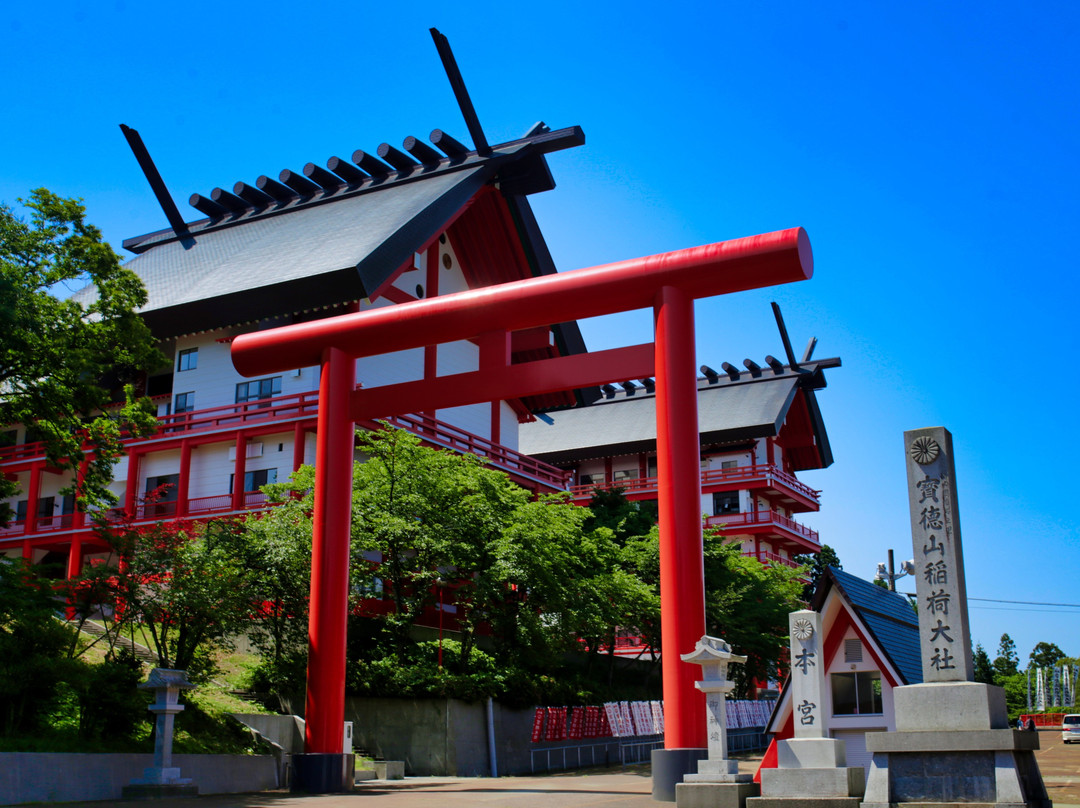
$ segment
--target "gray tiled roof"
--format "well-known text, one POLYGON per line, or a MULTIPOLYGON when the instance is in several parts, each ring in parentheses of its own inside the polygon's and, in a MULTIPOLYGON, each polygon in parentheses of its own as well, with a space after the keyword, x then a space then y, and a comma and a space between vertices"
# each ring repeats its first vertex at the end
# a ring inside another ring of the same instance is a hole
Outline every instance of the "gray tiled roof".
MULTIPOLYGON (((195 232, 194 246, 173 239, 152 247, 126 264, 141 277, 150 298, 140 311, 160 336, 208 328, 342 301, 344 292, 354 299, 374 292, 373 286, 390 275, 481 187, 491 174, 488 168, 481 166, 398 184, 315 206, 304 207, 206 232, 195 232), (235 317, 227 322, 219 322, 223 316, 235 317)), ((96 297, 96 290, 88 287, 73 296, 83 303, 96 297)))
MULTIPOLYGON (((640 451, 656 446, 656 398, 639 389, 632 397, 619 392, 613 399, 550 414, 551 424, 541 421, 521 425, 519 429, 519 448, 526 454, 543 459, 557 455, 561 460, 580 459, 613 453, 616 447, 622 452, 640 451)), ((703 443, 738 440, 776 435, 798 390, 798 376, 789 373, 781 376, 766 376, 751 383, 710 385, 705 382, 699 383, 698 398, 699 429, 703 443)))

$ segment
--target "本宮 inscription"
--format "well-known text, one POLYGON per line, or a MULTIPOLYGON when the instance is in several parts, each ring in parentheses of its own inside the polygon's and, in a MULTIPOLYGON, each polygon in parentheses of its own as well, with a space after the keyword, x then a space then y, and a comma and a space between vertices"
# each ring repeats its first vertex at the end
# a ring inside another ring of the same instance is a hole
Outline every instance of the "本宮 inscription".
POLYGON ((803 649, 803 651, 795 657, 795 666, 803 671, 804 676, 810 667, 814 667, 815 663, 813 659, 815 655, 813 652, 803 649))

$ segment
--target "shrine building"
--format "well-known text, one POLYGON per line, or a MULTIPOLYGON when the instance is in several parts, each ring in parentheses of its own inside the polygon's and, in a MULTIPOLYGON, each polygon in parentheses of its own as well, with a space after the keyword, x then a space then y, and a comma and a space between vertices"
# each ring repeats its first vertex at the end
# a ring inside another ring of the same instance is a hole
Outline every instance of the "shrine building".
MULTIPOLYGON (((893 692, 896 687, 921 683, 923 679, 917 615, 908 597, 830 566, 820 579, 810 608, 822 614, 822 658, 826 679, 820 714, 824 716, 826 736, 845 741, 847 766, 862 766, 868 770, 872 758, 866 747, 867 732, 894 731, 896 727, 893 692)), ((790 688, 785 684, 765 731, 774 736, 762 762, 762 768, 777 766, 776 740, 793 738, 795 721, 790 688)))
MULTIPOLYGON (((127 442, 112 488, 136 525, 177 518, 200 520, 239 516, 268 507, 261 486, 286 480, 295 469, 314 462, 319 368, 302 366, 267 378, 245 379, 232 366, 229 343, 241 334, 476 289, 557 272, 527 197, 555 188, 546 154, 585 143, 580 127, 552 130, 540 122, 515 141, 472 150, 437 128, 428 141, 407 137, 399 148, 388 145, 220 187, 189 199, 203 218, 123 241, 150 298, 140 313, 172 363, 139 381, 158 409, 157 433, 127 442)), ((747 359, 745 371, 704 369, 699 385, 703 511, 762 562, 791 564, 793 554, 818 552, 820 539, 795 516, 819 509, 819 492, 797 480, 796 472, 828 466, 833 460, 816 396, 838 359, 812 360, 808 354, 800 364, 768 358, 764 368, 747 359)), ((655 382, 644 378, 622 384, 415 413, 386 419, 437 448, 480 455, 536 495, 566 490, 582 505, 595 487, 622 487, 630 499, 646 502, 656 498, 655 382)), ((21 493, 10 502, 16 517, 0 531, 0 557, 21 557, 72 578, 91 560, 108 560, 108 550, 63 490, 73 477, 49 465, 28 424, 0 426, 0 472, 18 481, 21 493)), ((462 341, 355 360, 357 381, 368 387, 477 370, 478 342, 462 341)), ((576 322, 563 322, 512 334, 511 363, 573 355, 587 350, 576 322)), ((96 295, 89 287, 74 296, 85 305, 96 295)))

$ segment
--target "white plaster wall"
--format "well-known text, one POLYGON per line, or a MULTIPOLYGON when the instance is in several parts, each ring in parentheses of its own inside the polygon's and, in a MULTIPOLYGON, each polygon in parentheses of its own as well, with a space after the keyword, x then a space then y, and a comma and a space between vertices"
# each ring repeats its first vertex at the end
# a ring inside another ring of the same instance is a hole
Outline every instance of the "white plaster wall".
POLYGON ((446 244, 439 244, 439 291, 441 295, 469 290, 451 243, 448 239, 446 244), (449 255, 451 266, 447 269, 443 255, 449 255))
POLYGON ((441 420, 480 437, 490 438, 491 409, 488 403, 437 410, 437 417, 441 420))
POLYGON ((505 446, 513 450, 517 451, 519 447, 519 424, 517 415, 511 406, 503 401, 500 406, 500 424, 501 436, 500 443, 505 446))
MULTIPOLYGON (((241 376, 232 365, 229 342, 217 342, 245 331, 240 329, 232 330, 219 330, 177 339, 173 365, 174 370, 172 404, 177 393, 195 392, 194 405, 199 410, 236 404, 236 384, 257 380, 241 376), (180 350, 198 348, 197 368, 181 372, 176 369, 180 350)), ((289 395, 318 389, 318 374, 316 368, 290 369, 274 376, 281 376, 281 395, 289 395)))
POLYGON ((422 379, 424 366, 424 348, 418 348, 357 359, 357 381, 366 386, 379 386, 422 379))
MULTIPOLYGON (((885 676, 881 674, 882 714, 854 715, 833 715, 831 679, 827 678, 823 699, 825 715, 829 716, 828 730, 832 731, 850 729, 878 729, 883 727, 890 731, 895 730, 895 715, 892 688, 885 676)), ((863 643, 863 658, 861 662, 847 663, 844 656, 844 639, 860 639, 854 628, 849 627, 827 667, 827 677, 834 673, 880 671, 875 662, 866 643, 863 643)))

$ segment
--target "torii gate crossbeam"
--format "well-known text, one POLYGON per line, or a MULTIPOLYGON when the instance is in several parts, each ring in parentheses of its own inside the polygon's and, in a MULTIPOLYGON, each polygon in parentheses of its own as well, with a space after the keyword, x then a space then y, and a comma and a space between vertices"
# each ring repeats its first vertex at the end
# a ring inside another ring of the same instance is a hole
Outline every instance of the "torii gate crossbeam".
POLYGON ((306 713, 306 752, 341 757, 344 708, 345 653, 354 421, 480 401, 490 401, 656 374, 663 686, 667 750, 704 749, 706 730, 703 696, 693 687, 697 671, 679 657, 691 651, 704 632, 704 600, 693 300, 700 298, 808 279, 814 270, 808 237, 801 227, 586 269, 519 281, 240 336, 232 344, 233 364, 242 375, 253 377, 311 365, 321 366, 316 468, 309 659, 306 713), (655 344, 510 365, 510 333, 557 323, 649 307, 655 311, 655 344), (474 338, 481 344, 478 371, 372 389, 355 389, 355 358, 474 338))

